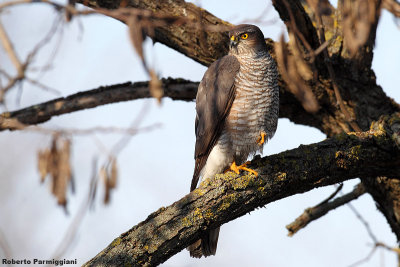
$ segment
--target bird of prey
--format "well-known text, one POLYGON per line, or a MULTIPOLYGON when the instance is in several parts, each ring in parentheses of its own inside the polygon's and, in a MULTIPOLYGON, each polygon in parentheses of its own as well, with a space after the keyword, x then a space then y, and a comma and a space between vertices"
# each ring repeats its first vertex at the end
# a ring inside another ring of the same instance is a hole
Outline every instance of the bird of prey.
MULTIPOLYGON (((230 42, 229 54, 212 63, 205 73, 198 89, 196 100, 196 108, 195 131, 196 136, 195 153, 195 167, 191 187, 191 191, 196 188, 200 177, 203 180, 230 169, 238 174, 242 170, 258 175, 256 171, 246 167, 246 161, 249 156, 253 156, 258 152, 262 153, 263 146, 268 139, 272 138, 276 130, 278 118, 279 100, 278 75, 276 64, 267 49, 263 34, 259 28, 253 25, 243 24, 235 27, 229 32, 230 42)), ((197 257, 215 255, 217 246, 219 227, 206 233, 196 242, 188 248, 192 257, 197 257)))

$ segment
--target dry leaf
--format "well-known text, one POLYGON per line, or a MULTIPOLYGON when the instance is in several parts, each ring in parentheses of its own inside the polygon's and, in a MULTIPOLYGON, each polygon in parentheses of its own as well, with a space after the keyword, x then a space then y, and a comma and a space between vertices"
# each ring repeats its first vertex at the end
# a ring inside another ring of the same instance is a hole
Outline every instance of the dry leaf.
POLYGON ((38 168, 40 176, 40 180, 42 184, 43 183, 48 173, 48 163, 50 151, 47 149, 43 150, 45 151, 38 151, 38 168))
POLYGON ((105 187, 104 204, 108 204, 110 202, 111 192, 116 186, 118 173, 117 166, 116 158, 112 157, 109 162, 108 162, 103 166, 101 167, 100 172, 100 176, 102 179, 104 183, 105 187))
POLYGON ((118 172, 116 159, 114 157, 111 162, 111 168, 109 184, 111 188, 115 188, 116 187, 118 172))
POLYGON ((70 154, 70 141, 68 140, 62 140, 62 146, 60 150, 59 149, 58 162, 58 178, 56 192, 56 196, 58 200, 58 204, 61 205, 65 206, 67 202, 66 196, 67 192, 67 188, 69 183, 71 179, 70 154))
POLYGON ((103 203, 105 204, 109 204, 110 200, 110 193, 111 189, 109 185, 109 174, 106 166, 102 166, 100 169, 100 177, 102 180, 104 184, 105 188, 105 193, 103 203))
POLYGON ((67 192, 68 184, 71 183, 72 175, 71 167, 70 162, 70 152, 71 142, 69 139, 60 137, 60 134, 55 134, 52 140, 50 149, 46 149, 38 152, 38 167, 40 175, 41 182, 43 182, 48 175, 51 179, 51 192, 57 199, 58 204, 66 207, 67 201, 67 192))
POLYGON ((158 78, 154 70, 150 68, 149 73, 150 77, 149 88, 150 92, 153 97, 157 99, 158 103, 161 103, 161 100, 164 94, 161 81, 158 78))

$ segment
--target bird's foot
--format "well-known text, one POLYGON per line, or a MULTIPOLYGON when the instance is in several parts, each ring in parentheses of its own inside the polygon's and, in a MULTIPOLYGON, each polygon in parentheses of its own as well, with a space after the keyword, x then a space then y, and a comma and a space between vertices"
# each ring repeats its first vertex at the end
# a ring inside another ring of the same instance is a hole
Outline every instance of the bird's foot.
POLYGON ((250 162, 248 161, 243 164, 239 166, 236 165, 235 161, 231 164, 230 169, 231 170, 235 172, 235 173, 239 174, 240 170, 244 170, 249 172, 255 175, 256 176, 258 176, 258 173, 255 171, 249 168, 247 168, 247 166, 250 162))
POLYGON ((263 131, 259 134, 262 135, 258 138, 257 142, 259 146, 260 144, 260 146, 264 144, 265 140, 266 133, 263 131))

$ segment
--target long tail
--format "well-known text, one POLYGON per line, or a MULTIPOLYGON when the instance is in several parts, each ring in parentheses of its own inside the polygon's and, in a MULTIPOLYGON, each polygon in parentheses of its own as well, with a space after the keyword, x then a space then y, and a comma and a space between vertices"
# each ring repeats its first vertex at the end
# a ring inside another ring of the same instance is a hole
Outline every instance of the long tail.
POLYGON ((216 254, 218 239, 220 230, 220 226, 218 228, 210 230, 211 231, 206 232, 204 236, 188 247, 189 253, 190 251, 190 256, 196 258, 200 258, 203 256, 207 257, 208 256, 214 255, 216 254))
MULTIPOLYGON (((217 246, 220 229, 218 226, 218 228, 207 231, 202 237, 187 248, 189 251, 191 257, 200 258, 203 256, 207 257, 216 254, 217 246)), ((206 156, 196 158, 195 167, 190 190, 193 191, 197 186, 200 176, 201 171, 204 167, 206 163, 208 155, 206 156)))

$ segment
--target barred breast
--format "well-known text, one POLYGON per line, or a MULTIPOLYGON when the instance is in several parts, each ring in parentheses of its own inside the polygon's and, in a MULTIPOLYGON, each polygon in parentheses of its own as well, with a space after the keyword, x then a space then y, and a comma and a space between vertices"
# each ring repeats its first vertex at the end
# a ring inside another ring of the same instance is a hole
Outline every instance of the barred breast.
POLYGON ((249 155, 252 155, 259 151, 262 152, 262 146, 258 145, 257 141, 260 137, 262 131, 266 132, 266 140, 270 139, 274 135, 277 126, 279 103, 278 74, 275 62, 271 57, 269 53, 265 51, 256 55, 254 54, 248 54, 236 55, 240 63, 240 69, 235 79, 236 95, 229 114, 226 120, 225 126, 220 141, 226 146, 223 146, 230 149, 233 156, 239 163, 245 161, 249 155))

